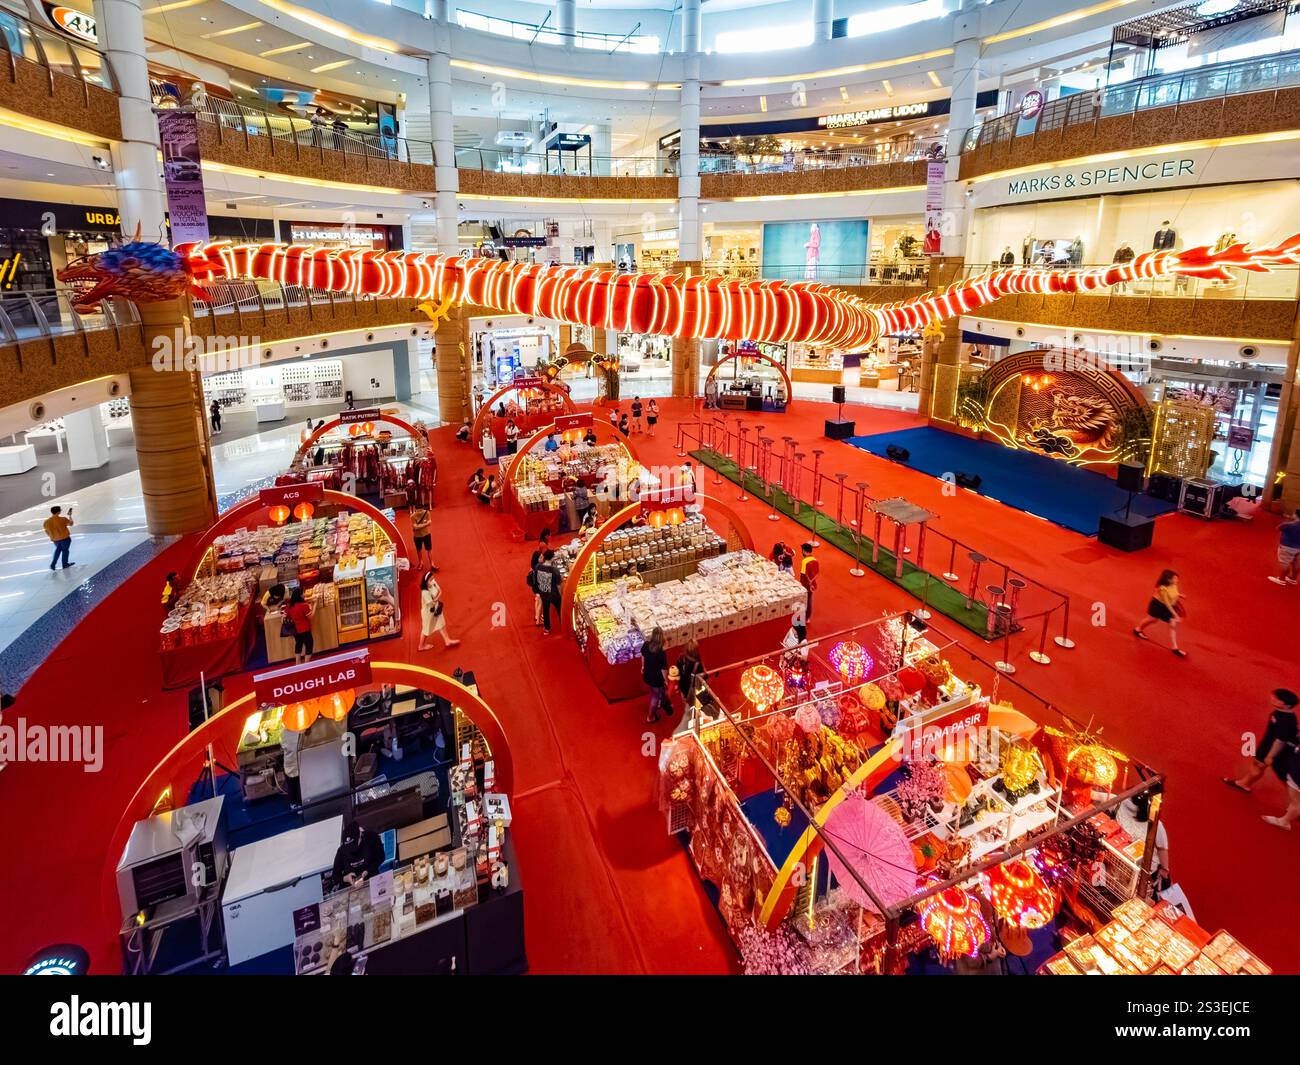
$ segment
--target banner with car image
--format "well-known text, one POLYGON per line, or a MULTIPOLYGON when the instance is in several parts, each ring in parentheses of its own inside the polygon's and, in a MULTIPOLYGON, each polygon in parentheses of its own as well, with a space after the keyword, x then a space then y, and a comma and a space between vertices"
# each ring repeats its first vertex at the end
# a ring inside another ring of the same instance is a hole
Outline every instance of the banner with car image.
POLYGON ((209 239, 209 225, 204 192, 196 113, 189 111, 170 110, 159 112, 158 117, 163 159, 164 180, 170 223, 172 245, 209 239))

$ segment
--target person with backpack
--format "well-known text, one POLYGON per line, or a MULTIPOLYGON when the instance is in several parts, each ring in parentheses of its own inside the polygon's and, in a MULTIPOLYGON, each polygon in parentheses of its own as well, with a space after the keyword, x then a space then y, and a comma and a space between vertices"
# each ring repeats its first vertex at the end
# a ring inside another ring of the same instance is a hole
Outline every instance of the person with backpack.
POLYGON ((534 626, 541 626, 543 602, 536 583, 536 572, 549 546, 549 530, 543 529, 540 534, 538 548, 532 552, 526 582, 529 588, 533 592, 534 604, 534 626))
POLYGON ((541 600, 542 618, 544 634, 549 635, 551 631, 550 615, 553 608, 558 620, 561 602, 559 575, 553 565, 554 552, 547 547, 543 552, 539 563, 534 572, 535 591, 541 600))

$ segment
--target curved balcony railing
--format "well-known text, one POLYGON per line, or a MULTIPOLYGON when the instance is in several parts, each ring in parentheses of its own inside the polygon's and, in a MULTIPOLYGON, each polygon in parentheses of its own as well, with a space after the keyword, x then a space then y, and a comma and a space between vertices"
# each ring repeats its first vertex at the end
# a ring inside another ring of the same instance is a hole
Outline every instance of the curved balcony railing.
POLYGON ((748 262, 720 259, 706 260, 702 265, 704 273, 742 280, 778 279, 789 281, 811 281, 839 287, 886 286, 922 286, 927 283, 929 264, 926 258, 905 258, 901 259, 874 259, 864 264, 818 264, 810 267, 806 262, 781 264, 759 261, 748 262))
POLYGON ((779 173, 837 169, 916 161, 928 157, 932 151, 942 150, 946 137, 941 135, 934 138, 919 138, 833 151, 805 151, 748 153, 719 151, 700 152, 700 174, 727 173, 779 173))
POLYGON ((76 334, 109 329, 120 331, 139 328, 140 318, 135 304, 125 301, 107 301, 98 313, 82 315, 73 310, 71 303, 73 292, 64 288, 45 289, 7 292, 0 294, 0 343, 16 343, 58 335, 76 334))
POLYGON ((11 78, 16 77, 15 64, 20 59, 38 64, 48 72, 52 90, 55 77, 64 77, 116 92, 116 83, 110 66, 104 56, 92 47, 83 45, 31 23, 20 15, 5 10, 6 19, 0 23, 0 45, 6 54, 0 60, 8 65, 11 78))
POLYGON ((1016 112, 1001 116, 971 128, 960 141, 963 152, 1033 134, 1072 125, 1092 123, 1104 118, 1224 97, 1300 86, 1300 50, 1193 69, 1167 75, 1157 75, 1059 98, 1046 105, 1032 124, 1016 112))

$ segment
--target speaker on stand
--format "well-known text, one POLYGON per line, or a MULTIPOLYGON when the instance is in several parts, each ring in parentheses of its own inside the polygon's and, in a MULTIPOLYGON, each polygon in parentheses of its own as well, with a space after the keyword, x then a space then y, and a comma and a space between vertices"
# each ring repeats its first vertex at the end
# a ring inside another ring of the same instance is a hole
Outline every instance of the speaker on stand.
POLYGON ((847 439, 855 434, 855 421, 843 419, 843 406, 846 401, 846 389, 844 385, 840 384, 832 386, 832 402, 836 403, 838 407, 837 417, 833 419, 826 419, 824 427, 824 435, 831 439, 847 439))
POLYGON ((1120 463, 1117 468, 1116 486, 1129 494, 1122 516, 1113 517, 1104 515, 1100 518, 1098 536, 1100 542, 1127 552, 1137 551, 1150 546, 1153 540, 1154 520, 1149 517, 1132 514, 1132 503, 1135 495, 1145 491, 1146 486, 1143 466, 1136 463, 1120 463))

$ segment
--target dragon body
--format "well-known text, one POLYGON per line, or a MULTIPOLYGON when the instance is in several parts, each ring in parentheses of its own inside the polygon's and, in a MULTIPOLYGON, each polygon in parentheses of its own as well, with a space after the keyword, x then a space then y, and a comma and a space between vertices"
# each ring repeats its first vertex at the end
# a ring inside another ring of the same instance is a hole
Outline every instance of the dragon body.
POLYGON ((188 289, 196 300, 219 300, 221 282, 255 278, 361 296, 414 299, 443 309, 464 302, 571 323, 634 333, 776 342, 797 341, 852 349, 866 346, 880 336, 921 330, 944 319, 971 313, 1009 294, 1095 293, 1123 283, 1181 275, 1229 281, 1234 270, 1263 271, 1300 263, 1300 233, 1272 247, 1254 248, 1238 243, 1216 252, 1207 247, 1143 253, 1129 263, 1077 270, 998 268, 961 280, 943 290, 892 303, 872 303, 856 295, 816 283, 660 273, 627 273, 585 266, 548 266, 417 252, 341 250, 275 242, 235 245, 225 241, 180 245, 173 251, 137 241, 73 262, 58 277, 79 286, 73 306, 83 314, 111 295, 143 302, 173 298, 188 289))

